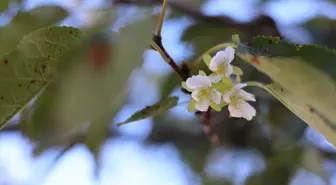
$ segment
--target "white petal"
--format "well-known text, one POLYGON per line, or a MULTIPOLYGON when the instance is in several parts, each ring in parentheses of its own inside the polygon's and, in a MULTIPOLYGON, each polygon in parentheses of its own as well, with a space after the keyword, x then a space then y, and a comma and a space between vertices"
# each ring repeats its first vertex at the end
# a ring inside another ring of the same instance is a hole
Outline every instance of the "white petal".
POLYGON ((229 64, 226 65, 225 77, 228 77, 232 74, 233 70, 232 66, 229 64))
POLYGON ((219 75, 215 75, 213 76, 208 76, 212 83, 218 83, 222 78, 223 77, 219 75))
POLYGON ((210 87, 211 85, 211 81, 207 76, 197 75, 193 75, 193 76, 187 79, 186 82, 187 87, 191 89, 201 88, 210 87))
POLYGON ((208 110, 210 102, 209 104, 209 100, 206 99, 201 101, 196 102, 195 107, 197 110, 204 112, 208 110))
POLYGON ((242 117, 249 121, 256 115, 256 110, 248 103, 242 100, 239 101, 235 103, 237 104, 229 104, 229 106, 228 108, 232 117, 238 117, 236 118, 242 117))
POLYGON ((198 94, 199 94, 199 90, 196 90, 192 92, 191 95, 194 100, 199 101, 198 94))
POLYGON ((247 84, 241 83, 242 84, 238 84, 233 87, 233 91, 237 92, 239 90, 245 87, 246 85, 247 87, 247 84))
POLYGON ((227 63, 231 63, 232 62, 234 58, 235 50, 233 47, 229 46, 225 49, 224 53, 225 51, 225 55, 226 61, 227 63))
POLYGON ((214 72, 217 70, 218 65, 225 62, 226 53, 224 51, 221 51, 217 52, 215 56, 211 59, 209 66, 209 69, 214 72))
POLYGON ((230 103, 228 107, 228 109, 230 113, 231 116, 234 117, 240 118, 243 117, 243 113, 242 111, 238 106, 238 105, 230 103))
POLYGON ((230 103, 231 102, 230 97, 232 95, 233 91, 232 90, 228 92, 223 95, 223 99, 226 103, 230 103))
POLYGON ((240 97, 246 101, 256 101, 256 100, 253 94, 249 93, 244 90, 241 89, 237 91, 236 94, 240 97))
POLYGON ((212 101, 216 104, 220 104, 221 98, 222 97, 220 92, 219 92, 215 89, 213 89, 211 93, 211 97, 212 101))
POLYGON ((253 119, 252 118, 256 115, 256 110, 248 103, 244 101, 243 100, 240 104, 240 109, 241 109, 243 113, 243 117, 247 120, 249 121, 253 119))

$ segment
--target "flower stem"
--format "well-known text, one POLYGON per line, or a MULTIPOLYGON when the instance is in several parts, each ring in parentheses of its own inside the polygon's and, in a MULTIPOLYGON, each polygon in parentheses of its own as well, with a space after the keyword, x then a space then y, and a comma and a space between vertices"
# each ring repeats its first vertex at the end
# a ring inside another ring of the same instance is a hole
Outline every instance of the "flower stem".
POLYGON ((229 46, 231 46, 235 48, 237 47, 236 44, 232 43, 221 43, 223 44, 219 44, 209 49, 197 58, 194 63, 192 70, 192 73, 197 72, 199 66, 202 61, 204 53, 205 54, 211 54, 217 51, 225 48, 229 46))
POLYGON ((162 8, 161 11, 158 22, 156 35, 159 37, 161 37, 161 33, 164 20, 165 15, 168 2, 168 0, 163 0, 162 8))
POLYGON ((268 85, 263 84, 263 83, 251 81, 252 82, 243 82, 248 85, 247 86, 259 87, 259 88, 263 89, 269 93, 274 96, 274 93, 266 86, 268 85))

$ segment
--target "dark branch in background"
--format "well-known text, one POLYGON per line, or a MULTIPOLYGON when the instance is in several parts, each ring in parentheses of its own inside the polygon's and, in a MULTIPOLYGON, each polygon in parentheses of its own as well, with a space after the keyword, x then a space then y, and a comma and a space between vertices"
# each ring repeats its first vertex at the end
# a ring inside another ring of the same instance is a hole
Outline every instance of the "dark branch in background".
POLYGON ((204 127, 203 128, 204 134, 210 138, 212 144, 217 145, 219 145, 220 144, 220 140, 218 135, 215 133, 214 132, 211 123, 211 117, 212 117, 211 113, 211 109, 210 108, 205 112, 203 112, 202 121, 204 127))
MULTIPOLYGON (((275 36, 282 37, 276 25, 276 23, 271 17, 264 15, 259 16, 259 17, 252 21, 247 23, 239 23, 227 17, 221 16, 209 16, 205 15, 201 12, 199 7, 193 7, 186 3, 181 2, 181 0, 169 0, 168 5, 174 10, 185 14, 193 18, 198 21, 222 25, 228 27, 235 28, 241 30, 250 30, 254 28, 264 28, 261 34, 271 36, 275 36)), ((118 4, 132 5, 130 4, 147 6, 154 5, 160 5, 162 2, 162 0, 115 0, 113 3, 118 4)))
MULTIPOLYGON (((207 23, 216 24, 220 25, 220 26, 233 28, 241 30, 254 30, 258 29, 257 33, 259 34, 271 36, 277 36, 281 37, 281 35, 277 28, 274 20, 268 16, 263 15, 252 21, 247 23, 238 23, 231 19, 226 17, 216 16, 209 16, 205 15, 201 12, 199 7, 193 6, 184 2, 180 0, 170 0, 166 3, 174 10, 187 15, 193 18, 198 21, 202 21, 207 23)), ((185 81, 189 76, 189 71, 185 71, 179 67, 165 49, 162 44, 162 39, 160 35, 156 34, 153 38, 153 40, 162 52, 161 55, 165 55, 164 58, 168 65, 170 65, 173 70, 181 77, 181 79, 185 81)), ((116 5, 130 5, 147 6, 160 5, 164 2, 161 0, 111 0, 116 5)), ((151 48, 154 49, 158 51, 158 48, 151 48)))

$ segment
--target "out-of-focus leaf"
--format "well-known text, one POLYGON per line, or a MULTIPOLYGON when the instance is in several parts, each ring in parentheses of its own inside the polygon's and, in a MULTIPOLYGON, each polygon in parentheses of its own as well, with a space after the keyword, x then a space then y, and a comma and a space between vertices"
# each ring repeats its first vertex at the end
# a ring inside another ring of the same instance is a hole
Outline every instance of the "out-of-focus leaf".
MULTIPOLYGON (((170 0, 169 3, 174 4, 179 4, 179 5, 188 7, 190 9, 196 10, 200 10, 202 6, 207 0, 170 0)), ((172 12, 169 17, 170 18, 179 18, 183 16, 185 16, 185 12, 181 11, 174 11, 174 8, 172 12)))
POLYGON ((89 127, 86 136, 85 143, 87 147, 91 152, 94 158, 95 164, 96 164, 95 169, 95 174, 98 178, 100 171, 101 163, 100 158, 100 154, 101 148, 105 141, 108 137, 109 127, 108 127, 110 123, 115 115, 116 114, 112 113, 111 114, 101 118, 92 122, 89 127))
POLYGON ((324 159, 320 152, 315 148, 311 147, 310 147, 306 149, 302 156, 301 163, 302 167, 307 170, 312 172, 319 176, 328 184, 328 176, 324 170, 323 167, 323 163, 324 159))
POLYGON ((178 150, 181 156, 183 161, 192 168, 195 172, 199 173, 203 172, 204 167, 208 158, 207 158, 212 146, 208 138, 204 135, 202 130, 202 126, 197 119, 193 120, 186 120, 174 119, 169 116, 165 115, 159 115, 153 118, 153 128, 151 133, 147 140, 151 144, 161 144, 166 143, 173 144, 178 150))
POLYGON ((119 125, 123 125, 132 122, 148 118, 161 114, 166 112, 170 109, 176 106, 178 101, 178 97, 174 96, 175 97, 170 97, 162 100, 150 106, 145 107, 144 109, 140 110, 135 113, 129 118, 123 122, 116 124, 119 125))
MULTIPOLYGON (((52 165, 56 163, 61 158, 70 150, 75 146, 79 144, 83 144, 87 146, 87 147, 91 152, 94 158, 96 165, 96 170, 95 168, 96 175, 99 175, 100 161, 100 153, 101 147, 104 143, 106 139, 111 138, 118 135, 117 131, 111 130, 107 127, 113 118, 115 114, 112 112, 111 114, 98 120, 91 122, 87 130, 88 131, 74 133, 74 134, 69 136, 58 139, 52 140, 42 140, 39 138, 35 138, 34 139, 35 135, 28 135, 29 139, 36 141, 33 151, 34 156, 38 156, 42 154, 51 148, 55 148, 60 149, 59 153, 55 158, 52 165)), ((51 131, 46 130, 49 134, 51 131)), ((46 127, 45 127, 45 129, 51 129, 46 127)), ((29 131, 28 134, 32 134, 29 131)))
MULTIPOLYGON (((189 61, 195 61, 206 51, 216 45, 231 41, 233 33, 234 34, 240 33, 243 38, 249 38, 258 31, 254 29, 252 33, 250 29, 249 31, 245 33, 238 29, 230 27, 225 26, 221 23, 207 22, 199 22, 193 25, 192 25, 185 30, 181 39, 188 44, 192 44, 194 48, 194 54, 189 61)), ((198 66, 195 66, 195 62, 192 63, 192 68, 191 73, 198 73, 198 70, 203 70, 208 74, 211 72, 205 63, 201 61, 198 66)), ((236 57, 234 62, 236 66, 236 64, 243 63, 240 58, 236 57)))
POLYGON ((303 137, 306 127, 307 129, 307 124, 302 120, 299 118, 289 110, 281 103, 278 101, 270 101, 269 104, 269 108, 267 118, 268 116, 268 121, 277 129, 279 138, 277 139, 280 140, 280 138, 284 140, 298 140, 303 137))
POLYGON ((1 1, 0 2, 0 13, 5 11, 7 8, 8 10, 8 8, 10 4, 11 0, 3 0, 1 1))
POLYGON ((68 16, 68 12, 64 8, 57 6, 40 6, 26 12, 19 12, 13 19, 9 24, 4 27, 0 28, 0 41, 1 39, 0 48, 0 55, 8 54, 17 45, 24 35, 28 34, 28 33, 45 27, 54 25, 64 19, 68 16))
POLYGON ((175 72, 173 73, 172 73, 163 80, 163 82, 161 82, 161 89, 160 87, 161 93, 161 98, 167 98, 173 91, 178 85, 180 85, 181 80, 178 77, 175 72))
POLYGON ((143 61, 142 58, 143 53, 148 47, 151 41, 153 32, 156 25, 156 17, 151 16, 131 24, 122 29, 116 36, 114 43, 110 49, 112 54, 110 62, 107 62, 104 67, 99 67, 102 63, 100 61, 102 48, 95 49, 97 53, 92 53, 94 58, 85 59, 86 55, 78 59, 86 62, 80 62, 72 67, 62 79, 66 79, 65 86, 59 96, 58 106, 57 110, 58 116, 63 118, 62 122, 65 124, 80 124, 86 121, 94 119, 98 119, 102 116, 104 116, 119 107, 126 96, 125 90, 127 89, 128 79, 133 70, 141 65, 143 61))
POLYGON ((240 33, 238 29, 230 28, 226 27, 221 24, 212 23, 204 22, 200 22, 193 25, 192 25, 185 30, 181 39, 185 42, 191 44, 193 44, 195 49, 195 54, 197 57, 210 48, 218 44, 220 44, 231 40, 232 35, 235 34, 240 33))
POLYGON ((319 117, 319 120, 324 120, 323 122, 319 122, 319 125, 312 125, 315 123, 306 122, 326 136, 329 141, 335 143, 336 131, 336 113, 336 98, 335 100, 336 92, 335 84, 336 82, 336 51, 313 45, 303 45, 303 46, 292 44, 286 41, 281 41, 277 38, 271 37, 260 37, 255 38, 250 42, 250 46, 245 46, 241 44, 237 50, 237 55, 254 66, 260 71, 268 76, 275 82, 282 86, 285 89, 293 96, 294 102, 301 102, 299 107, 306 107, 306 111, 311 112, 307 115, 309 120, 312 114, 319 117), (328 131, 324 130, 329 127, 328 131), (253 55, 258 55, 257 57, 253 55))
POLYGON ((293 147, 293 148, 286 149, 282 151, 277 151, 277 154, 267 160, 267 164, 266 169, 259 173, 251 176, 247 179, 245 185, 267 185, 271 183, 273 185, 288 185, 291 179, 298 167, 299 160, 301 156, 303 151, 301 148, 297 147, 293 147))
POLYGON ((88 23, 83 26, 86 28, 82 28, 89 34, 94 34, 99 32, 99 31, 107 29, 110 26, 114 23, 115 23, 115 19, 117 18, 116 12, 114 8, 115 7, 108 6, 107 7, 96 9, 89 9, 87 13, 86 11, 86 14, 88 18, 88 23))
MULTIPOLYGON (((75 146, 75 145, 80 143, 80 140, 82 136, 81 134, 75 134, 75 135, 68 137, 65 138, 65 137, 58 140, 56 140, 50 141, 52 140, 40 141, 34 142, 33 152, 33 156, 35 157, 39 157, 41 155, 45 152, 52 148, 53 149, 59 149, 60 151, 55 158, 54 157, 53 163, 57 163, 58 160, 62 158, 64 154, 65 154, 75 146)), ((28 135, 29 139, 31 139, 30 136, 31 135, 28 135)), ((28 134, 31 134, 29 131, 28 134)), ((34 141, 36 140, 31 140, 34 141)))
POLYGON ((222 178, 214 178, 210 177, 203 175, 205 176, 202 176, 203 185, 232 185, 232 184, 229 180, 222 178))
MULTIPOLYGON (((176 145, 178 148, 184 162, 191 167, 194 171, 198 173, 202 173, 207 162, 208 156, 210 153, 211 148, 211 144, 208 140, 208 138, 204 138, 200 137, 196 140, 194 140, 195 142, 198 141, 197 144, 189 146, 177 145, 179 144, 176 145)), ((189 141, 192 142, 194 142, 193 141, 189 141)))
POLYGON ((53 74, 53 68, 59 61, 61 56, 70 48, 78 44, 84 37, 84 33, 77 29, 69 27, 49 27, 51 28, 42 29, 31 33, 23 38, 15 50, 1 58, 0 69, 0 77, 1 81, 0 92, 0 128, 4 126, 11 118, 34 98, 50 81, 53 74))
POLYGON ((315 45, 316 44, 323 45, 332 48, 336 48, 336 43, 332 41, 336 40, 336 25, 335 20, 329 19, 325 17, 316 17, 318 18, 311 19, 302 25, 302 27, 306 29, 313 37, 315 45))
MULTIPOLYGON (((118 111, 125 101, 127 93, 128 79, 134 68, 141 66, 143 53, 149 46, 157 21, 156 17, 151 16, 127 25, 116 34, 112 34, 112 37, 104 33, 100 33, 91 37, 82 45, 69 52, 59 67, 57 75, 50 86, 51 90, 47 89, 41 96, 49 96, 42 101, 33 114, 33 124, 38 135, 44 134, 37 139, 43 140, 61 137, 76 132, 80 129, 84 129, 85 124, 113 114, 113 112, 118 111)), ((107 126, 99 125, 106 128, 107 126)))

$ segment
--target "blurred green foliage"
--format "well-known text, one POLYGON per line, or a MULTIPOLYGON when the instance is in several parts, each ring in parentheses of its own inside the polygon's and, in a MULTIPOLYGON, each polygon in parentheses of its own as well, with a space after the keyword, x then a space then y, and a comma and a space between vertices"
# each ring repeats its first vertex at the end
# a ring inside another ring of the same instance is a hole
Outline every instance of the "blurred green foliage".
MULTIPOLYGON (((18 124, 9 123, 0 133, 15 131, 21 133, 36 145, 33 153, 37 156, 52 148, 58 148, 60 152, 58 159, 76 145, 83 144, 90 150, 95 160, 97 174, 101 166, 100 155, 101 148, 106 140, 121 136, 113 122, 115 116, 128 101, 128 81, 133 69, 141 67, 143 53, 148 49, 156 26, 157 16, 149 14, 161 1, 153 0, 145 3, 119 0, 117 6, 106 5, 103 10, 95 10, 104 13, 92 24, 74 28, 63 28, 55 26, 69 16, 68 10, 58 6, 39 6, 27 11, 20 9, 9 23, 0 28, 0 52, 3 61, 8 56, 12 56, 15 62, 23 69, 34 69, 24 65, 47 62, 48 57, 45 53, 49 49, 46 43, 55 45, 52 49, 58 48, 51 59, 55 64, 51 73, 55 74, 53 80, 43 92, 38 89, 28 89, 31 96, 38 97, 31 105, 25 107, 20 113, 18 124), (118 21, 126 19, 127 7, 136 7, 137 13, 132 22, 122 26, 119 31, 111 33, 111 27, 118 21), (50 35, 50 29, 74 29, 72 34, 79 33, 78 38, 69 36, 69 32, 50 35), (74 40, 80 40, 82 44, 69 50, 66 46, 74 40), (85 40, 80 29, 86 32, 85 40), (123 2, 128 2, 123 6, 118 6, 123 2)), ((251 123, 241 119, 229 118, 227 110, 211 114, 212 128, 221 141, 219 146, 212 146, 209 137, 203 135, 202 114, 186 119, 175 116, 169 110, 166 114, 148 104, 150 111, 143 112, 127 121, 133 121, 155 115, 151 132, 144 142, 149 145, 173 144, 178 150, 185 163, 191 167, 202 179, 203 184, 208 185, 235 184, 226 178, 215 178, 205 170, 209 165, 209 158, 217 147, 229 150, 249 150, 261 155, 265 160, 266 168, 246 179, 247 185, 266 184, 289 184, 299 168, 304 168, 326 179, 327 174, 320 166, 325 158, 334 160, 334 154, 311 144, 304 136, 307 125, 280 102, 263 90, 251 87, 247 89, 257 95, 257 101, 252 105, 257 108, 258 115, 251 123)), ((193 47, 193 55, 184 59, 191 68, 200 54, 214 45, 230 41, 232 34, 239 34, 241 39, 245 44, 256 35, 277 36, 286 39, 279 30, 275 20, 264 14, 249 22, 241 23, 224 16, 206 16, 199 9, 206 0, 192 1, 180 1, 170 1, 171 13, 167 20, 177 20, 186 16, 192 19, 192 24, 182 33, 181 42, 193 47)), ((309 20, 300 26, 308 31, 316 44, 335 48, 334 40, 336 27, 333 21, 323 16, 309 20)), ((176 99, 169 97, 174 90, 180 87, 180 81, 176 73, 170 73, 159 83, 160 99, 172 100, 173 104, 163 104, 164 111, 176 105, 176 99)), ((233 63, 244 70, 243 80, 270 83, 270 78, 260 72, 237 57, 233 63)), ((0 85, 0 94, 5 91, 16 96, 10 101, 17 101, 25 91, 11 90, 18 86, 13 83, 8 86, 0 85)), ((10 71, 0 64, 0 76, 10 72, 16 83, 22 74, 16 70, 10 71)), ((2 1, 0 5, 0 12, 7 11, 10 1, 2 1)), ((309 57, 315 61, 327 56, 319 53, 309 57)), ((332 65, 328 63, 321 70, 333 73, 332 65)), ((23 71, 22 75, 29 79, 35 75, 23 71)), ((282 55, 281 48, 272 48, 282 55)), ((20 103, 14 102, 21 107, 28 102, 20 103)), ((7 114, 1 106, 0 114, 7 114)), ((200 68, 205 70, 205 65, 201 64, 200 68)), ((138 99, 147 95, 139 94, 138 99)), ((270 49, 262 46, 258 46, 263 49, 270 49)), ((8 78, 4 75, 1 79, 8 78)))

